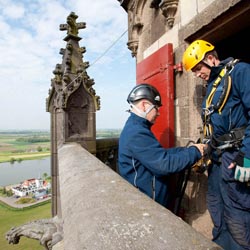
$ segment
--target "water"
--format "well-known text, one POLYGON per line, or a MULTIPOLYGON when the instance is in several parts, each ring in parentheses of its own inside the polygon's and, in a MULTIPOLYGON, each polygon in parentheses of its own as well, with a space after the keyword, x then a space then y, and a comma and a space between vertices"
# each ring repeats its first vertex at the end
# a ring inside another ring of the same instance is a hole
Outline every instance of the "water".
POLYGON ((38 178, 42 177, 45 172, 49 176, 51 175, 50 164, 50 157, 47 157, 43 159, 32 160, 28 160, 19 162, 15 162, 12 164, 8 162, 4 163, 0 163, 0 186, 5 186, 13 184, 17 184, 24 181, 24 180, 34 178, 38 178))

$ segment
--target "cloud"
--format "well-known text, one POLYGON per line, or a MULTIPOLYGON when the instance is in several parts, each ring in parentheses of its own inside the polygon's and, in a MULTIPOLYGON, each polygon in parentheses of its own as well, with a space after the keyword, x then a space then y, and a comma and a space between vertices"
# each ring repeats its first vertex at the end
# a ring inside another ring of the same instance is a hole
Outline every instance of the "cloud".
MULTIPOLYGON (((15 4, 11 3, 12 4, 3 4, 5 5, 3 9, 3 14, 6 18, 15 19, 19 19, 23 17, 24 15, 25 9, 23 5, 19 4, 15 4)), ((7 3, 6 1, 5 3, 7 3)))
POLYGON ((97 112, 97 128, 121 128, 126 118, 125 109, 127 108, 126 97, 131 88, 135 83, 135 63, 127 47, 127 15, 118 2, 114 0, 70 0, 66 1, 60 0, 53 0, 47 1, 37 0, 0 0, 0 79, 1 83, 0 100, 0 106, 1 120, 0 129, 50 129, 49 115, 46 111, 45 104, 55 65, 62 62, 62 57, 59 53, 60 49, 65 48, 66 42, 62 40, 66 35, 66 31, 59 31, 59 25, 65 23, 68 15, 73 11, 78 15, 77 22, 86 22, 87 28, 79 31, 79 36, 83 39, 79 42, 81 47, 87 47, 83 58, 91 64, 87 72, 95 81, 94 89, 101 98, 101 110, 97 112))

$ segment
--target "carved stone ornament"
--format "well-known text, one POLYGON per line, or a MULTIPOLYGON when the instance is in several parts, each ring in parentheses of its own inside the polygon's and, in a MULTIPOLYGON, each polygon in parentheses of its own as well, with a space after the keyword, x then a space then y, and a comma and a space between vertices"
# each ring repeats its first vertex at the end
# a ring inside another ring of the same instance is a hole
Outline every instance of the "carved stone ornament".
POLYGON ((67 35, 64 39, 67 43, 66 48, 59 51, 63 56, 63 60, 61 64, 57 64, 54 71, 53 70, 54 77, 51 81, 51 88, 49 91, 49 96, 46 101, 47 111, 54 109, 63 109, 67 108, 67 103, 70 97, 80 86, 80 85, 84 85, 85 90, 90 94, 95 104, 96 111, 100 109, 100 97, 95 95, 95 91, 92 86, 94 85, 94 80, 89 78, 86 70, 89 66, 89 63, 83 61, 83 55, 86 51, 85 47, 80 47, 78 42, 82 39, 78 35, 78 30, 86 28, 86 24, 82 22, 76 24, 76 19, 79 17, 72 11, 67 18, 67 24, 60 24, 60 30, 67 30, 67 35))
MULTIPOLYGON (((128 35, 129 33, 128 44, 127 42, 128 49, 130 49, 134 58, 137 54, 137 52, 139 44, 139 38, 141 34, 144 25, 142 21, 141 22, 144 9, 146 5, 146 1, 144 0, 134 0, 129 2, 128 10, 129 28, 128 35)), ((150 4, 150 8, 161 9, 162 13, 166 19, 167 23, 167 25, 171 28, 172 28, 174 23, 175 17, 175 15, 177 11, 179 0, 151 0, 150 4)))
MULTIPOLYGON (((67 37, 63 40, 68 40, 70 36, 72 36, 76 38, 78 38, 78 30, 86 28, 86 23, 84 22, 76 23, 76 19, 79 17, 73 12, 71 12, 69 16, 67 18, 67 24, 61 24, 60 26, 60 30, 67 30, 67 37)), ((80 38, 79 39, 80 41, 80 38)))
POLYGON ((133 58, 134 57, 138 54, 137 53, 138 48, 139 40, 134 41, 130 40, 127 44, 129 50, 131 50, 131 54, 133 58))
POLYGON ((57 216, 50 219, 43 219, 30 222, 26 224, 24 224, 20 226, 11 228, 6 234, 6 240, 7 238, 9 244, 18 244, 22 236, 40 241, 40 244, 47 250, 52 250, 52 247, 57 243, 63 239, 62 221, 61 221, 57 216))
POLYGON ((162 11, 163 14, 167 21, 168 26, 171 28, 172 28, 174 23, 176 11, 177 11, 178 5, 179 0, 162 0, 159 6, 162 11))
POLYGON ((137 53, 139 42, 139 38, 143 28, 143 24, 141 21, 141 13, 142 15, 144 5, 140 4, 140 1, 138 2, 135 1, 130 7, 128 11, 129 23, 129 35, 128 44, 127 42, 128 49, 130 49, 132 53, 133 58, 134 57, 138 54, 137 53))

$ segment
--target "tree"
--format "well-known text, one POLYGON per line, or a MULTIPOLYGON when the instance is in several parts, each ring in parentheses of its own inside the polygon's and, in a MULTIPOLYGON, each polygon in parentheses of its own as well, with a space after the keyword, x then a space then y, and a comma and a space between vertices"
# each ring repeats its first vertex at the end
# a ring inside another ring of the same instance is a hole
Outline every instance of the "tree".
POLYGON ((42 177, 43 177, 44 180, 46 180, 48 176, 48 174, 47 173, 43 173, 42 177))

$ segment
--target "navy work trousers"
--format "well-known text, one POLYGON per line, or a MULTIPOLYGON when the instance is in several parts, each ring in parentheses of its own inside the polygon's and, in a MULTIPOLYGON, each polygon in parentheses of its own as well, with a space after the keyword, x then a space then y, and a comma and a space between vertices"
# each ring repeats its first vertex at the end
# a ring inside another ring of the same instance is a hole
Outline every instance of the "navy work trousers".
POLYGON ((250 187, 246 183, 242 183, 234 180, 234 169, 230 170, 228 167, 235 157, 238 152, 223 152, 221 160, 221 164, 215 163, 208 168, 208 181, 207 204, 214 226, 213 231, 213 241, 215 242, 226 250, 250 250, 250 187))

